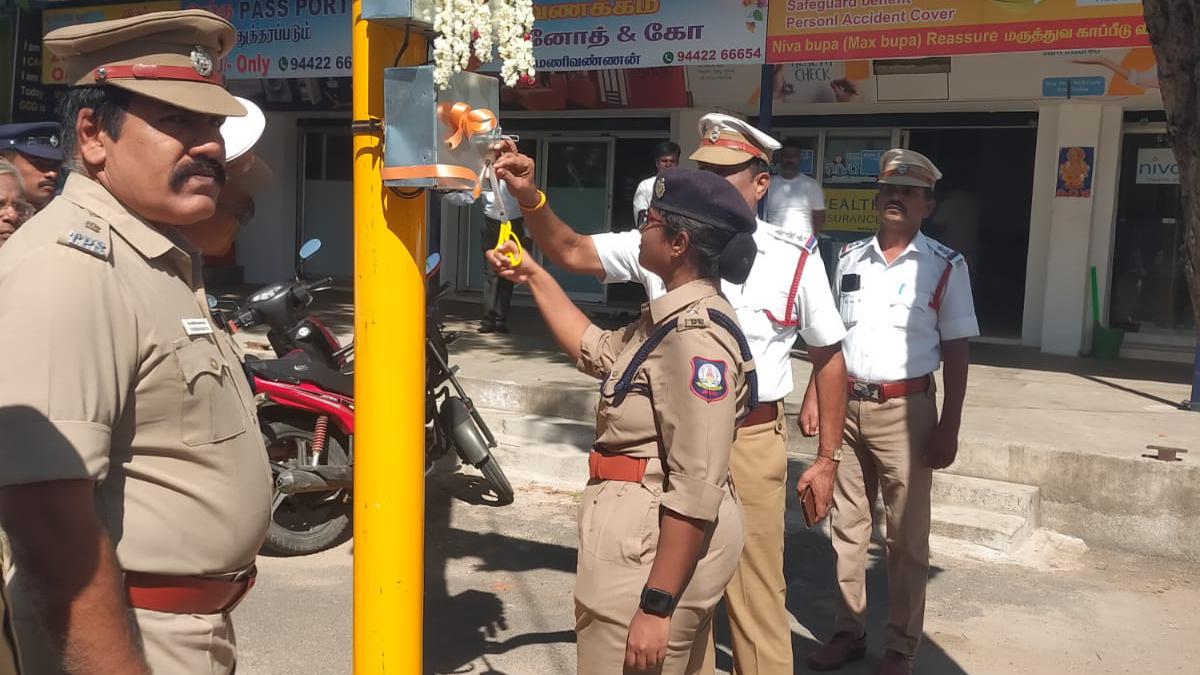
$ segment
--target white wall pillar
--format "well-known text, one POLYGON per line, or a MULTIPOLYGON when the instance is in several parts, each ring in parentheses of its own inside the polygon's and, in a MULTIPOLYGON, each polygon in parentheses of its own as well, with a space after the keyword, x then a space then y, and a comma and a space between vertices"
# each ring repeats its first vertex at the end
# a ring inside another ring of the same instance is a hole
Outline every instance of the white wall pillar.
POLYGON ((1049 246, 1051 227, 1051 207, 1054 200, 1054 186, 1056 170, 1059 104, 1044 105, 1039 108, 1038 127, 1033 175, 1033 188, 1031 206, 1029 242, 1027 257, 1025 293, 1022 326, 1022 345, 1041 346, 1046 293, 1049 246))
MULTIPOLYGON (((1109 103, 1103 106, 1100 136, 1097 152, 1093 191, 1093 211, 1088 264, 1097 268, 1101 322, 1107 324, 1110 295, 1109 291, 1114 249, 1117 206, 1119 194, 1120 160, 1123 137, 1123 109, 1121 105, 1109 103)), ((1093 319, 1090 306, 1090 276, 1085 305, 1085 344, 1089 350, 1090 346, 1093 319)))
MULTIPOLYGON (((1068 197, 1052 197, 1047 256, 1046 286, 1043 310, 1041 347, 1044 352, 1075 356, 1082 352, 1088 334, 1085 329, 1090 322, 1089 264, 1092 260, 1092 237, 1096 219, 1111 218, 1111 204, 1098 206, 1098 202, 1110 202, 1115 188, 1115 177, 1100 174, 1099 170, 1114 171, 1119 144, 1105 139, 1105 106, 1098 103, 1069 103, 1060 104, 1054 157, 1055 177, 1057 173, 1058 158, 1057 147, 1090 146, 1096 149, 1092 180, 1092 196, 1088 198, 1068 197)), ((1056 181, 1048 181, 1038 186, 1042 190, 1054 191, 1056 181)))

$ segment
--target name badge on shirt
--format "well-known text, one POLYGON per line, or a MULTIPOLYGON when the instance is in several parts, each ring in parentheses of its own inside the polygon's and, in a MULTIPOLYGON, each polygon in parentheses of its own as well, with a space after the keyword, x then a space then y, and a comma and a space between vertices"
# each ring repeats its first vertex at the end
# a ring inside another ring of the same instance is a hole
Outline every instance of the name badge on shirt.
POLYGON ((185 331, 188 336, 208 335, 213 332, 211 325, 207 319, 201 318, 184 318, 181 322, 185 331))

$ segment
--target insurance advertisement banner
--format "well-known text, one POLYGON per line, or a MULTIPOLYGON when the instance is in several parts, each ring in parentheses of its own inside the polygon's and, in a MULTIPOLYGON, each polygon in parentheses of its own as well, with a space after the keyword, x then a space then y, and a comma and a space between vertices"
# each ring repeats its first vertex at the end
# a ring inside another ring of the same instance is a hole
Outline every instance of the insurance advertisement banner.
POLYGON ((772 63, 879 58, 900 58, 1075 49, 1116 48, 1149 45, 1140 0, 771 0, 768 15, 767 61, 772 63))

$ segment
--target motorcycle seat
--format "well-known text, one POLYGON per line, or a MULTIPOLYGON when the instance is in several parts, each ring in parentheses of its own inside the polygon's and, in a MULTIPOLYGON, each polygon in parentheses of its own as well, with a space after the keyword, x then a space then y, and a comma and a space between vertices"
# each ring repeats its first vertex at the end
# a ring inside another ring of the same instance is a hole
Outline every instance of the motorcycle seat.
POLYGON ((337 394, 349 397, 354 397, 354 373, 346 374, 315 362, 302 352, 297 352, 278 359, 247 361, 246 365, 251 372, 265 379, 293 384, 304 382, 310 383, 337 394))

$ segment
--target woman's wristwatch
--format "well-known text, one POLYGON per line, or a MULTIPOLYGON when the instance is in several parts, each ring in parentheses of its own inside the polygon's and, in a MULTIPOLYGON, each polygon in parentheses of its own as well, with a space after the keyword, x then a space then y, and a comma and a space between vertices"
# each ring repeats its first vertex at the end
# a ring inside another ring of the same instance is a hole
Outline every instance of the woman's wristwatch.
POLYGON ((665 618, 669 617, 675 608, 676 600, 671 594, 663 590, 646 586, 643 589, 639 607, 644 613, 655 616, 665 618))

